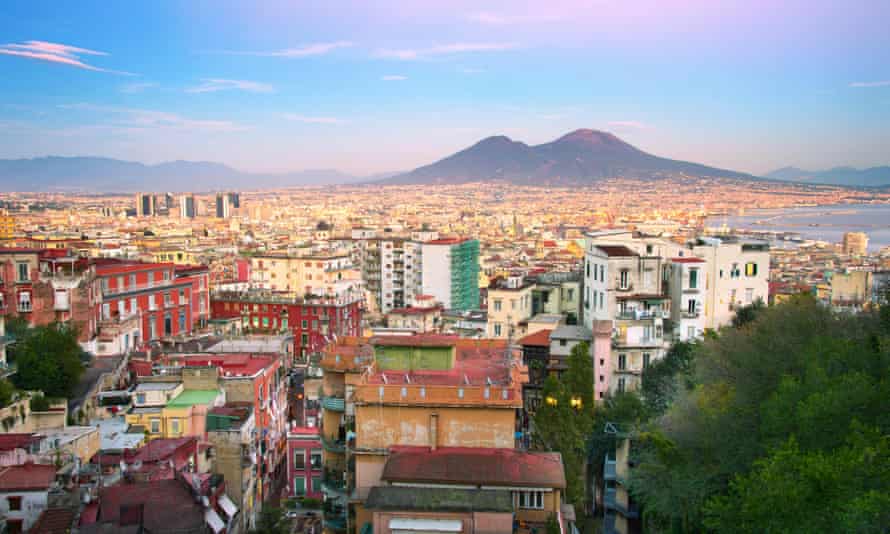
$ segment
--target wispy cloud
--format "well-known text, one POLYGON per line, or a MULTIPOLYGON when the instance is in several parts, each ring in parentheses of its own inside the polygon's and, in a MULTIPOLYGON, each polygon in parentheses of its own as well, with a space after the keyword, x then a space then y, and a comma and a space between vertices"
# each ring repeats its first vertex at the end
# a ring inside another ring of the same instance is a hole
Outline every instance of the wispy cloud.
POLYGON ((620 120, 618 121, 611 121, 607 123, 607 125, 614 128, 623 129, 648 130, 654 129, 654 126, 643 122, 637 121, 620 120))
POLYGON ((103 126, 125 128, 131 131, 137 131, 153 129, 211 132, 232 132, 245 130, 248 128, 230 121, 194 119, 172 112, 90 104, 91 103, 78 103, 57 106, 61 109, 75 110, 93 112, 106 116, 111 116, 112 120, 103 126))
POLYGON ((101 68, 87 63, 80 57, 85 55, 96 56, 107 56, 107 53, 63 44, 42 41, 30 40, 22 43, 13 43, 0 45, 0 54, 19 57, 67 65, 87 70, 127 75, 133 75, 130 73, 101 68))
POLYGON ((134 83, 130 83, 120 86, 119 91, 122 93, 131 94, 140 93, 148 89, 156 88, 160 86, 160 84, 153 82, 138 82, 134 83))
POLYGON ((442 45, 438 45, 427 48, 413 49, 381 49, 376 51, 375 56, 379 58, 403 60, 419 60, 439 56, 484 52, 496 52, 512 50, 520 46, 516 43, 510 42, 491 42, 487 43, 477 42, 475 43, 455 43, 442 45))
POLYGON ((253 81, 225 79, 210 78, 208 79, 202 79, 200 85, 187 88, 185 91, 189 93, 206 93, 231 90, 236 90, 260 93, 270 93, 275 90, 271 85, 253 81))
POLYGON ((859 82, 853 82, 849 84, 849 87, 856 88, 866 88, 885 87, 890 86, 890 80, 880 80, 882 81, 859 82))
POLYGON ((349 41, 332 41, 334 42, 316 43, 294 48, 290 48, 268 51, 226 51, 221 53, 235 55, 245 55, 267 57, 298 58, 323 55, 338 49, 348 48, 354 45, 349 41))
POLYGON ((386 81, 403 81, 408 79, 408 77, 403 75, 385 75, 381 77, 381 80, 386 81))
POLYGON ((284 114, 284 118, 291 121, 313 124, 342 124, 346 122, 345 120, 339 118, 327 116, 308 116, 304 115, 287 113, 288 114, 284 114))
POLYGON ((563 16, 552 14, 526 15, 508 15, 490 12, 477 12, 466 15, 466 18, 470 21, 486 25, 499 26, 519 24, 534 23, 550 22, 562 20, 563 16))

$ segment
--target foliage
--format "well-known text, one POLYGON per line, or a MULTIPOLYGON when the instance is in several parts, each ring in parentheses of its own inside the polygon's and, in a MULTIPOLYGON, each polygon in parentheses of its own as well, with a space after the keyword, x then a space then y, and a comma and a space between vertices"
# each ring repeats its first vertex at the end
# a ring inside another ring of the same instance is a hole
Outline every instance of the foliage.
POLYGON ((314 509, 321 509, 322 502, 320 499, 305 497, 301 499, 300 503, 303 508, 314 509))
POLYGON ((290 525, 283 512, 280 508, 264 506, 259 515, 254 528, 249 532, 252 534, 289 534, 290 530, 290 525))
POLYGON ((56 323, 50 325, 38 327, 28 330, 24 338, 17 342, 16 360, 18 370, 14 378, 16 385, 20 388, 30 390, 38 390, 52 397, 68 397, 85 370, 80 358, 82 351, 77 341, 77 329, 56 323))
POLYGON ((890 431, 890 413, 885 406, 890 394, 890 332, 877 312, 855 316, 834 314, 809 297, 799 296, 786 303, 757 310, 754 318, 734 328, 726 328, 695 346, 691 389, 679 388, 652 430, 641 435, 639 461, 628 482, 632 494, 643 504, 647 527, 688 532, 708 530, 724 532, 887 531, 887 496, 890 492, 890 458, 886 437, 890 431))
POLYGON ((29 403, 30 409, 33 412, 41 412, 48 411, 50 407, 50 401, 46 396, 41 394, 31 396, 29 403))
POLYGON ((535 414, 533 421, 536 444, 546 449, 560 452, 563 461, 567 485, 567 499, 579 510, 584 510, 585 488, 585 462, 587 451, 587 439, 592 429, 594 408, 593 403, 593 371, 589 353, 589 343, 579 343, 573 350, 568 359, 567 369, 561 382, 551 375, 545 380, 542 392, 543 401, 535 414), (572 406, 572 399, 580 400, 580 406, 572 406))
POLYGON ((0 408, 5 407, 12 403, 16 392, 15 388, 9 380, 2 378, 0 381, 0 408))
POLYGON ((751 304, 737 309, 731 323, 734 328, 739 328, 754 321, 760 313, 766 307, 762 299, 757 299, 751 304))
POLYGON ((697 344, 688 342, 676 342, 662 359, 652 362, 643 372, 642 377, 641 394, 651 417, 659 416, 664 413, 670 402, 676 395, 679 389, 690 389, 694 386, 693 376, 694 352, 697 344))

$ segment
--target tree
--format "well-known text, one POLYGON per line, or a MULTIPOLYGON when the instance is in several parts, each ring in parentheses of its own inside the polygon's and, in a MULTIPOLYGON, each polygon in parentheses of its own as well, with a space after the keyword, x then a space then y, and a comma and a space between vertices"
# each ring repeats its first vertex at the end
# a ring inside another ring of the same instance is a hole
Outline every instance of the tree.
POLYGON ((593 372, 588 343, 580 343, 574 347, 568 360, 568 365, 562 382, 552 375, 545 380, 542 391, 543 401, 533 418, 535 443, 545 449, 559 452, 562 457, 567 485, 566 492, 567 500, 573 504, 579 512, 585 509, 587 441, 592 429, 593 419, 593 372))
POLYGON ((656 417, 663 414, 675 396, 679 388, 689 390, 694 386, 693 373, 694 355, 696 344, 688 342, 677 342, 669 350, 663 359, 657 360, 644 369, 642 376, 641 394, 651 417, 656 417))
POLYGON ((14 397, 15 392, 15 388, 9 380, 5 379, 0 379, 0 408, 6 407, 11 403, 14 397))
POLYGON ((890 493, 890 457, 882 442, 890 432, 890 415, 885 406, 890 394, 890 335, 878 313, 865 313, 855 316, 834 314, 805 295, 779 305, 761 309, 742 328, 726 328, 694 348, 693 388, 678 388, 666 410, 639 439, 642 451, 628 481, 631 493, 643 504, 647 525, 687 532, 707 530, 737 532, 759 531, 780 532, 824 530, 841 531, 867 531, 886 529, 886 495, 890 493), (787 519, 767 518, 770 514, 787 515, 787 519), (801 517, 806 513, 815 516, 809 521, 801 517), (782 503, 782 512, 777 512, 776 503, 782 503), (816 516, 826 520, 819 526, 816 516))
POLYGON ((758 298, 752 304, 744 306, 736 310, 736 312, 731 322, 732 326, 736 328, 739 328, 754 321, 760 313, 765 307, 763 300, 758 298))
POLYGON ((38 327, 29 330, 23 339, 18 341, 16 353, 17 372, 14 378, 16 385, 21 389, 41 391, 49 397, 69 397, 85 369, 80 358, 82 351, 77 341, 77 330, 69 326, 56 323, 50 325, 38 327))
POLYGON ((36 395, 32 396, 29 402, 29 407, 32 412, 41 412, 48 411, 50 407, 50 401, 45 396, 41 394, 36 395))

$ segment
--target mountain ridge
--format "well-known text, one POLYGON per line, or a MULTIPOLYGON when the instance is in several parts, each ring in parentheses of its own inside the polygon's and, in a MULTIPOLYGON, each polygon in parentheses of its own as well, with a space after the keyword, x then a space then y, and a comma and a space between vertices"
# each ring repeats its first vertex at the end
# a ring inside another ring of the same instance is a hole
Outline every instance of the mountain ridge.
POLYGON ((660 175, 680 173, 703 177, 718 177, 755 180, 759 178, 750 174, 652 155, 639 149, 608 132, 591 129, 577 129, 547 143, 532 145, 501 135, 487 137, 464 149, 432 163, 374 183, 386 185, 401 184, 451 184, 503 180, 522 185, 545 183, 576 184, 580 185, 611 177, 655 178, 660 175))
POLYGON ((849 166, 839 166, 824 170, 810 171, 791 166, 787 166, 767 173, 766 177, 778 180, 825 185, 836 185, 856 187, 881 187, 890 186, 890 166, 879 166, 860 169, 849 166))

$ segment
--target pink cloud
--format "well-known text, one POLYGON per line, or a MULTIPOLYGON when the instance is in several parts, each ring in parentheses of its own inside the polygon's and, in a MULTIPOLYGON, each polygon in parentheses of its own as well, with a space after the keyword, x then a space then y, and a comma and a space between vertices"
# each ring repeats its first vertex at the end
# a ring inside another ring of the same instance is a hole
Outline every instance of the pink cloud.
POLYGON ((107 56, 107 53, 69 45, 42 41, 30 40, 23 43, 13 43, 0 45, 0 54, 25 58, 67 65, 87 70, 102 72, 108 72, 127 75, 131 73, 115 71, 94 66, 84 62, 80 57, 82 55, 107 56))

